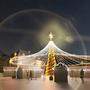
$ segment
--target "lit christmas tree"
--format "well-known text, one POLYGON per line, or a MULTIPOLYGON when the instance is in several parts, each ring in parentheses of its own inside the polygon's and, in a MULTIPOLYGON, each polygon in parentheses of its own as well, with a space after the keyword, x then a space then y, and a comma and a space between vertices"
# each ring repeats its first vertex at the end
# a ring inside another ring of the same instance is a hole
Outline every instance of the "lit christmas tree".
POLYGON ((53 75, 54 67, 56 63, 55 57, 56 57, 54 49, 49 49, 48 55, 48 59, 46 67, 46 75, 49 76, 53 75))

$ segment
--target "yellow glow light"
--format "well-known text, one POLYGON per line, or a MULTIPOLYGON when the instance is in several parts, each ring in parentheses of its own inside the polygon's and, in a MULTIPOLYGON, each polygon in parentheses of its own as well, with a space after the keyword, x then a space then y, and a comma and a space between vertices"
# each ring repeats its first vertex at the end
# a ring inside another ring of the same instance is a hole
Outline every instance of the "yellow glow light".
POLYGON ((15 56, 18 54, 15 52, 14 55, 15 56))
POLYGON ((10 57, 9 64, 12 64, 12 59, 10 57))

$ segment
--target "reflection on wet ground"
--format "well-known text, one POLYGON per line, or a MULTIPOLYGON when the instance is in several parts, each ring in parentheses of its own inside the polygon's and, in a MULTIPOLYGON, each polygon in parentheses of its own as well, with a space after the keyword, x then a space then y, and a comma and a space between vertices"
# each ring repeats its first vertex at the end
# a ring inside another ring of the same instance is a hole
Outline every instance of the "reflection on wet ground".
POLYGON ((84 83, 82 83, 81 79, 77 78, 69 78, 68 83, 56 83, 52 81, 50 81, 46 79, 45 80, 39 79, 35 79, 31 80, 23 79, 19 80, 10 78, 1 78, 0 81, 0 90, 90 90, 90 79, 84 79, 84 83))

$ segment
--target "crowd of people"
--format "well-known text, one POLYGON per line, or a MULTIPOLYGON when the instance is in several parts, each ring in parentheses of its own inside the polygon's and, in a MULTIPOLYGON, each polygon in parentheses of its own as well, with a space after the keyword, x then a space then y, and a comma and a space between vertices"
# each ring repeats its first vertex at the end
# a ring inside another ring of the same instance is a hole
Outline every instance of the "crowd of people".
MULTIPOLYGON (((23 77, 23 73, 22 68, 19 67, 16 72, 15 77, 15 78, 20 79, 24 78, 23 77)), ((30 78, 32 81, 33 76, 33 72, 30 70, 26 70, 25 74, 26 72, 26 77, 29 81, 30 78)))

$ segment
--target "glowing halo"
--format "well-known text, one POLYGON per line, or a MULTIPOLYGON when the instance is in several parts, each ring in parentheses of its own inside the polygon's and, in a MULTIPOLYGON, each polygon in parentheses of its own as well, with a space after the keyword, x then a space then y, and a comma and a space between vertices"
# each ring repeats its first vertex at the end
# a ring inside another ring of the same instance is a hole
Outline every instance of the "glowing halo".
MULTIPOLYGON (((62 17, 50 11, 38 9, 29 9, 27 10, 23 10, 15 13, 9 16, 0 23, 0 27, 2 27, 2 25, 10 19, 14 18, 16 15, 20 15, 21 13, 34 12, 39 12, 48 13, 55 16, 59 18, 61 18, 66 21, 69 23, 67 24, 70 24, 74 31, 77 35, 81 43, 82 48, 85 55, 87 55, 87 53, 85 45, 79 33, 78 32, 71 23, 70 21, 65 18, 62 17)), ((67 42, 68 40, 70 38, 67 38, 67 42)))

